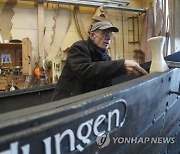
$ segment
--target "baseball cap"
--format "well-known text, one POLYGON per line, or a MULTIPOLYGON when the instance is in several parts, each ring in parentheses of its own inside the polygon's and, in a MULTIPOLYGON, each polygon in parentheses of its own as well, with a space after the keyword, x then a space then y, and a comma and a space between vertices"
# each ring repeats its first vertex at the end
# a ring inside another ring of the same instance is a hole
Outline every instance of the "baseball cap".
POLYGON ((95 22, 97 23, 93 24, 90 30, 90 32, 92 32, 98 29, 103 29, 101 30, 107 29, 111 29, 113 33, 114 32, 119 32, 119 29, 111 24, 110 22, 106 21, 101 21, 99 22, 95 22))

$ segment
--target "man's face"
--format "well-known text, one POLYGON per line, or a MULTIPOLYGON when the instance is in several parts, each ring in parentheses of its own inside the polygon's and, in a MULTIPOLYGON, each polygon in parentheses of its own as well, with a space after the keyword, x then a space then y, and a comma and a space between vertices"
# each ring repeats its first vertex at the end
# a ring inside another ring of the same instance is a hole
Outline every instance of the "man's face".
POLYGON ((113 32, 111 30, 105 29, 107 30, 101 30, 99 29, 95 31, 90 34, 90 37, 97 46, 103 49, 108 49, 109 45, 110 45, 111 39, 113 35, 113 32))

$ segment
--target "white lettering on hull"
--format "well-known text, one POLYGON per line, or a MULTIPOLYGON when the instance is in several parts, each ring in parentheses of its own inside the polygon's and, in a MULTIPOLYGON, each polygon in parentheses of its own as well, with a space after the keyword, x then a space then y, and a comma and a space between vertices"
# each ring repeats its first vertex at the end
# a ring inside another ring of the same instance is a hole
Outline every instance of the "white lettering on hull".
MULTIPOLYGON (((67 129, 61 133, 55 134, 54 137, 50 136, 42 140, 44 147, 45 154, 51 154, 51 152, 52 146, 54 146, 55 152, 57 154, 61 154, 62 149, 61 144, 61 143, 64 138, 64 137, 68 136, 69 142, 69 148, 70 152, 74 151, 75 150, 82 151, 84 150, 84 146, 89 144, 93 141, 90 140, 90 136, 95 135, 96 137, 100 134, 102 134, 110 131, 116 127, 122 127, 122 126, 125 121, 125 117, 123 117, 123 120, 120 124, 120 112, 118 109, 114 109, 114 110, 107 113, 107 115, 104 114, 100 114, 95 120, 93 118, 84 122, 85 123, 81 123, 77 129, 76 133, 75 131, 74 133, 72 129, 67 129), (101 124, 107 125, 107 127, 103 130, 98 130, 101 124), (53 145, 52 144, 52 139, 54 139, 54 141, 55 145, 53 145), (77 140, 81 141, 78 145, 76 142, 77 140), (87 130, 86 131, 84 134, 83 130, 87 130), (83 145, 80 144, 82 141, 83 145), (116 120, 115 121, 113 120, 112 119, 112 118, 116 120)), ((19 142, 14 142, 10 144, 10 149, 2 152, 0 152, 0 154, 19 154, 18 152, 19 148, 21 149, 22 153, 23 154, 30 154, 30 144, 27 144, 21 147, 18 147, 19 142)), ((120 100, 121 103, 122 101, 125 105, 126 104, 125 100, 120 100)))

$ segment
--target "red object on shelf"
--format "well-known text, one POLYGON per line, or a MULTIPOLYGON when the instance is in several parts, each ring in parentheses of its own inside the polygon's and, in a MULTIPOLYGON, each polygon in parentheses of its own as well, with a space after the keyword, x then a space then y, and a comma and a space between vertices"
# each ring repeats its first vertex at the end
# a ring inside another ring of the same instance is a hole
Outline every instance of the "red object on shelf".
POLYGON ((40 78, 40 72, 39 68, 37 68, 34 70, 34 74, 37 80, 38 79, 40 78))

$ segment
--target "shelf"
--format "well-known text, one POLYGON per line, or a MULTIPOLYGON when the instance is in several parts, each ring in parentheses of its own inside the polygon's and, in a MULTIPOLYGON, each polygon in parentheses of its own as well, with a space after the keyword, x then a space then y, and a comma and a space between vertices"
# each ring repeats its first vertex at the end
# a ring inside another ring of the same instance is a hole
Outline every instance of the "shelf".
POLYGON ((0 43, 0 64, 2 67, 6 67, 10 68, 18 66, 19 66, 23 65, 21 64, 22 58, 22 43, 0 43), (4 55, 5 57, 3 58, 2 56, 4 55), (7 57, 6 55, 7 53, 7 57))
POLYGON ((0 43, 0 47, 1 49, 5 48, 9 48, 20 49, 22 48, 22 43, 0 43))
POLYGON ((103 0, 105 1, 91 0, 92 1, 88 0, 70 0, 72 1, 68 0, 37 0, 39 1, 35 0, 20 0, 23 1, 27 1, 43 3, 53 3, 62 4, 73 5, 77 6, 78 5, 83 6, 96 7, 103 6, 104 8, 115 9, 121 10, 134 12, 145 13, 147 12, 147 9, 141 8, 131 8, 127 6, 128 4, 129 6, 130 2, 129 0, 123 0, 109 1, 103 0), (125 2, 126 6, 121 6, 123 2, 124 4, 125 2))
POLYGON ((22 42, 18 42, 0 43, 0 65, 5 69, 13 69, 11 68, 17 69, 17 67, 20 67, 22 70, 22 74, 25 75, 31 75, 32 70, 31 59, 31 46, 32 48, 31 41, 28 39, 30 38, 24 38, 23 37, 22 42), (9 58, 6 57, 10 57, 10 61, 9 58))
POLYGON ((19 89, 24 89, 25 81, 25 76, 23 75, 8 75, 4 76, 0 75, 0 91, 3 91, 8 90, 9 86, 10 86, 12 85, 12 81, 13 81, 13 85, 15 86, 19 89))

